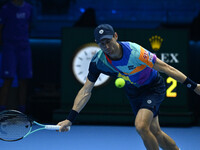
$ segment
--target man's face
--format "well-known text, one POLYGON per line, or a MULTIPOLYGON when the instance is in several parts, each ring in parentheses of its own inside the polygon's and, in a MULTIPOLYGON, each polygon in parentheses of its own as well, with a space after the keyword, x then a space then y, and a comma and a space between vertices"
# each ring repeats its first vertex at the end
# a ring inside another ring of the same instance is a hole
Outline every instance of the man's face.
POLYGON ((111 38, 113 39, 102 39, 98 44, 101 49, 102 51, 103 49, 103 52, 110 56, 113 56, 111 55, 115 54, 116 50, 118 47, 117 46, 117 42, 115 37, 111 38))

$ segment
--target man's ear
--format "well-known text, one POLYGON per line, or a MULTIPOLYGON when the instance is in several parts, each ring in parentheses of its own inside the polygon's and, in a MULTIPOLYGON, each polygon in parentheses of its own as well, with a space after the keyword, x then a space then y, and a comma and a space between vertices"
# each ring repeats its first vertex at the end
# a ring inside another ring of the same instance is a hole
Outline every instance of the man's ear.
POLYGON ((116 42, 118 39, 118 35, 115 31, 114 36, 115 40, 116 38, 116 42))

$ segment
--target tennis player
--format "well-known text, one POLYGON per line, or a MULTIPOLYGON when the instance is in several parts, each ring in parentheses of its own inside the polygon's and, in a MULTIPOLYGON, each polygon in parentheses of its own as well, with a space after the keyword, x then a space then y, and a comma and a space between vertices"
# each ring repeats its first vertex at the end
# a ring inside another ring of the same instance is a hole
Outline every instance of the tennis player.
POLYGON ((90 63, 88 76, 85 84, 80 90, 77 95, 75 99, 73 107, 68 116, 66 120, 58 123, 61 127, 60 132, 68 131, 67 127, 71 126, 78 114, 83 108, 91 97, 91 93, 94 86, 95 82, 101 73, 111 76, 116 77, 123 77, 126 81, 125 90, 128 98, 131 104, 133 111, 136 115, 135 124, 136 129, 143 141, 146 149, 151 150, 159 150, 159 146, 165 150, 180 150, 172 138, 162 131, 159 124, 158 113, 160 105, 164 99, 166 90, 164 81, 158 72, 162 72, 182 83, 192 90, 194 90, 200 96, 200 84, 196 83, 190 79, 185 75, 176 69, 157 58, 156 55, 150 52, 141 46, 135 43, 124 41, 119 42, 117 33, 114 31, 113 27, 107 24, 102 24, 95 28, 94 32, 95 40, 101 49, 101 50, 96 53, 90 63))

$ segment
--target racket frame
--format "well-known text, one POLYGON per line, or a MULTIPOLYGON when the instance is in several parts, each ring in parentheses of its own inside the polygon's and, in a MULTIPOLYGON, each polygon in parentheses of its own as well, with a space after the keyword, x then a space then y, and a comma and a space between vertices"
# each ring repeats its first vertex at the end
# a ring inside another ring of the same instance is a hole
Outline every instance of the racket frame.
MULTIPOLYGON (((0 140, 11 142, 13 141, 17 141, 22 139, 26 137, 31 134, 41 130, 46 130, 44 129, 49 130, 59 130, 60 126, 56 125, 47 125, 41 124, 35 121, 34 121, 31 119, 26 115, 19 111, 15 110, 7 110, 3 112, 9 112, 18 113, 24 116, 27 120, 28 121, 30 122, 30 126, 29 130, 23 137, 16 139, 12 140, 8 140, 0 138, 0 140), (34 130, 32 130, 33 128, 33 124, 35 124, 39 126, 41 127, 34 130)), ((67 130, 70 130, 70 126, 66 127, 69 129, 67 130)))

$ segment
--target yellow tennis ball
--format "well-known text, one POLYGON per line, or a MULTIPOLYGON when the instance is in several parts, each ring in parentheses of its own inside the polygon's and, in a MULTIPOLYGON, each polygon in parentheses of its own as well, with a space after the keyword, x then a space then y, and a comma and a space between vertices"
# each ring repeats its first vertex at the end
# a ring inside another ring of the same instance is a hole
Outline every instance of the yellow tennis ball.
POLYGON ((121 88, 124 87, 125 83, 125 80, 122 78, 117 78, 115 81, 115 85, 117 88, 121 88))

